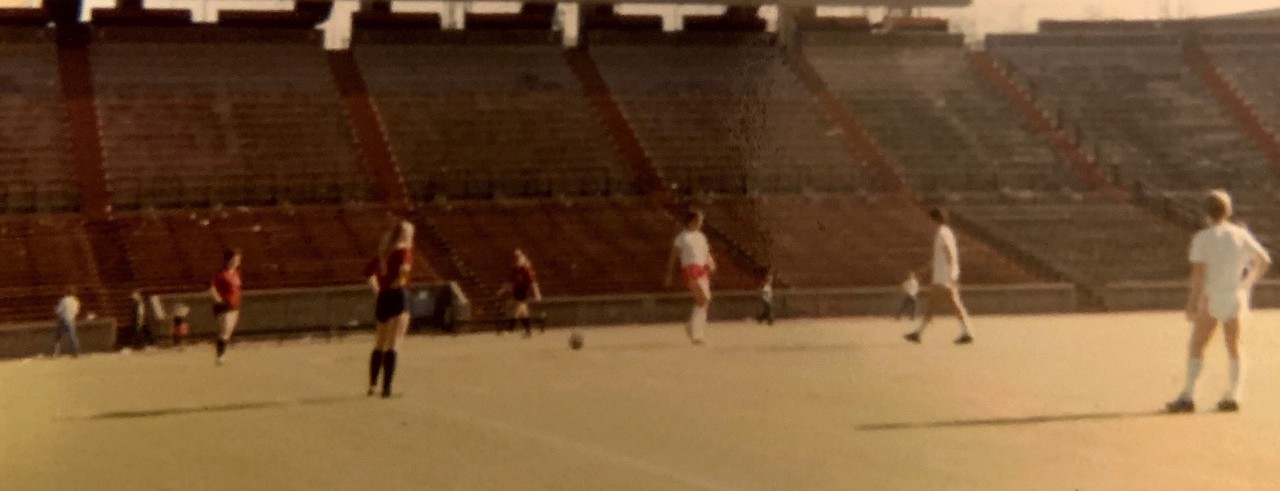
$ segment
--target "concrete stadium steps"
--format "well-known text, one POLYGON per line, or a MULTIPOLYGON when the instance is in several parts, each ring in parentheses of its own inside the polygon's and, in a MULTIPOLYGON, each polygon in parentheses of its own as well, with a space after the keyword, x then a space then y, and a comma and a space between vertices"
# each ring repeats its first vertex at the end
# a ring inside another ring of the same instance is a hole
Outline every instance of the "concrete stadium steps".
POLYGON ((234 28, 203 26, 162 28, 96 28, 89 48, 107 179, 115 208, 186 207, 216 204, 336 203, 368 197, 369 186, 351 126, 345 113, 326 56, 313 32, 278 30, 280 40, 248 40, 236 38, 244 31, 234 28))
MULTIPOLYGON (((661 282, 672 240, 681 228, 663 208, 646 200, 619 198, 585 198, 568 201, 531 201, 463 202, 425 205, 419 209, 420 216, 434 225, 440 235, 452 245, 460 261, 474 270, 480 286, 495 289, 504 283, 512 265, 512 251, 517 248, 524 250, 533 261, 545 296, 561 296, 682 291, 679 277, 672 287, 664 288, 661 282)), ((717 254, 720 271, 713 279, 716 288, 751 289, 758 280, 725 255, 726 247, 712 238, 713 254, 717 254)), ((492 302, 491 291, 466 292, 476 303, 492 302)))
MULTIPOLYGON (((708 224, 741 244, 763 263, 770 265, 789 286, 801 288, 859 286, 891 286, 901 283, 909 272, 931 264, 933 224, 918 205, 906 198, 887 195, 853 196, 833 195, 766 195, 758 197, 719 197, 703 204, 708 212, 708 224)), ((1003 284, 1032 283, 1044 280, 989 246, 975 240, 957 228, 964 282, 970 284, 1003 284)))
MULTIPOLYGON (((153 291, 179 291, 204 289, 220 266, 222 250, 238 246, 245 252, 243 273, 246 288, 277 288, 362 283, 365 269, 375 255, 381 237, 399 217, 383 206, 353 207, 238 208, 192 211, 121 213, 118 218, 136 284, 153 291)), ((421 255, 415 263, 414 281, 439 280, 439 276, 421 255)))
POLYGON ((627 42, 603 42, 605 32, 591 33, 590 54, 648 157, 666 180, 682 193, 711 192, 743 193, 749 190, 796 191, 807 189, 847 191, 882 187, 844 145, 840 130, 828 121, 801 80, 791 71, 778 47, 759 43, 756 35, 743 35, 739 43, 728 33, 715 44, 701 44, 658 33, 629 36, 627 42))
MULTIPOLYGON (((34 212, 59 212, 77 210, 81 200, 71 156, 75 149, 66 123, 68 114, 67 102, 60 85, 60 62, 53 29, 42 27, 0 26, 0 81, 4 87, 4 97, 0 98, 0 191, 4 198, 0 203, 0 212, 9 213, 34 212)), ((92 102, 87 97, 81 101, 92 102)))
POLYGON ((864 124, 872 138, 913 188, 929 197, 943 192, 990 191, 1004 188, 1050 190, 1083 188, 1080 177, 1060 161, 1049 145, 1030 131, 1023 115, 973 71, 962 45, 945 45, 832 43, 817 41, 803 45, 804 55, 840 102, 864 124))
POLYGON ((7 321, 34 321, 52 319, 54 304, 70 285, 78 288, 85 312, 103 312, 108 310, 83 219, 75 215, 0 215, 0 292, 4 306, 0 310, 0 319, 7 321))
POLYGON ((1008 247, 1032 256, 1072 282, 1095 291, 1107 284, 1122 281, 1180 281, 1187 276, 1186 249, 1192 230, 1154 219, 1148 212, 1131 204, 1117 203, 1102 197, 1086 197, 1079 200, 1008 201, 997 203, 954 204, 951 208, 959 220, 1008 247))
POLYGON ((360 42, 359 36, 351 49, 369 91, 391 151, 413 198, 487 199, 496 196, 525 197, 630 194, 634 187, 634 179, 589 103, 560 46, 551 43, 529 44, 404 43, 386 44, 360 42))
POLYGON ((1001 35, 988 37, 988 52, 1001 61, 1013 77, 1033 92, 1038 103, 1054 114, 1082 146, 1094 154, 1099 164, 1127 188, 1182 191, 1221 187, 1238 192, 1274 186, 1280 174, 1246 135, 1201 79, 1188 68, 1177 33, 1147 33, 1099 36, 1077 35, 1001 35))

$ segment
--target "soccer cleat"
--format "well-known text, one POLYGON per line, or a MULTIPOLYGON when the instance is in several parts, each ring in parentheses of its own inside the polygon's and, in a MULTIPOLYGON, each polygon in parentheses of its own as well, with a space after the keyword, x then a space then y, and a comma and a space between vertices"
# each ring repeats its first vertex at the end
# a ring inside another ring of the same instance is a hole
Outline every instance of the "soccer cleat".
POLYGON ((692 344, 696 346, 701 346, 705 344, 705 341, 702 339, 692 339, 692 344))
POLYGON ((382 392, 381 397, 384 399, 388 399, 392 397, 390 390, 385 390, 385 388, 382 392))
POLYGON ((1223 412, 1235 412, 1239 411, 1239 407, 1238 403, 1234 400, 1230 399, 1222 399, 1217 405, 1218 411, 1223 412))
POLYGON ((965 334, 955 340, 954 343, 958 345, 967 345, 973 343, 973 338, 969 334, 965 334))
POLYGON ((1166 404, 1166 410, 1170 413, 1191 413, 1195 411, 1195 405, 1192 400, 1180 398, 1166 404))
POLYGON ((222 366, 223 364, 223 358, 220 356, 215 358, 215 366, 222 366))
POLYGON ((904 339, 912 343, 919 344, 921 340, 920 334, 917 332, 913 332, 907 334, 903 336, 904 339))
POLYGON ((367 391, 367 396, 371 397, 375 395, 376 391, 376 390, 375 386, 370 386, 367 391))

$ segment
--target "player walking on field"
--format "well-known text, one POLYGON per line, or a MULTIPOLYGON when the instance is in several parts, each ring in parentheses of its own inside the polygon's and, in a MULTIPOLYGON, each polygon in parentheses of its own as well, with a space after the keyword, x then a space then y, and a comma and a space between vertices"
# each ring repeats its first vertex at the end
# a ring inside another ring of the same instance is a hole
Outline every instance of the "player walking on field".
POLYGON ((240 249, 232 249, 224 252, 224 267, 211 281, 210 293, 214 300, 213 313, 216 319, 219 330, 215 346, 215 365, 221 365, 229 342, 238 322, 242 299, 242 283, 239 269, 241 264, 242 256, 240 249))
POLYGON ((382 398, 390 398, 397 361, 397 349, 406 334, 409 322, 407 286, 412 268, 414 226, 406 221, 400 221, 384 237, 376 257, 366 272, 370 286, 376 295, 375 308, 376 329, 375 334, 375 345, 370 357, 368 395, 373 396, 381 373, 382 377, 382 398))
POLYGON ((930 218, 938 225, 933 244, 932 281, 928 296, 928 306, 922 315, 916 330, 903 337, 911 343, 920 343, 922 334, 932 319, 934 313, 943 305, 949 303, 954 308, 962 329, 961 336, 954 341, 960 345, 973 343, 970 318, 959 294, 959 281, 960 273, 959 254, 956 237, 950 227, 948 213, 943 208, 935 208, 929 211, 930 218))
POLYGON ((514 265, 508 280, 498 291, 499 296, 511 294, 510 313, 508 331, 514 331, 518 323, 524 327, 524 337, 529 339, 532 335, 532 323, 530 317, 529 301, 540 302, 542 297, 533 266, 531 262, 521 249, 515 249, 514 254, 514 265))
POLYGON ((710 277, 716 271, 716 263, 710 251, 708 240, 701 230, 705 217, 701 211, 690 211, 684 218, 685 229, 675 238, 666 270, 664 285, 669 287, 672 282, 671 273, 679 262, 685 283, 693 295, 694 305, 686 329, 687 334, 693 345, 703 345, 704 335, 711 298, 710 277))
POLYGON ((1238 411, 1239 405, 1242 365, 1240 347, 1240 332, 1249 311, 1250 293, 1255 283, 1264 276, 1272 261, 1266 251, 1248 230, 1227 220, 1232 215, 1232 200, 1225 191, 1215 190, 1209 193, 1204 207, 1212 224, 1196 234, 1191 242, 1189 256, 1191 267, 1186 315, 1193 325, 1187 362, 1185 386, 1176 399, 1165 406, 1169 412, 1191 412, 1195 410, 1193 399, 1195 386, 1201 367, 1205 348, 1218 324, 1222 323, 1225 342, 1229 357, 1229 388, 1217 406, 1220 411, 1238 411))

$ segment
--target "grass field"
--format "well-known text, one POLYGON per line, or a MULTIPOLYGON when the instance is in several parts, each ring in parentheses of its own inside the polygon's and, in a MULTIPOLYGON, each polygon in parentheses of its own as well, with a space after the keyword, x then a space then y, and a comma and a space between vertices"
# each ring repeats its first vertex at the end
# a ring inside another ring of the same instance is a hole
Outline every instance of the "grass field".
POLYGON ((203 489, 498 490, 524 489, 629 490, 979 489, 983 490, 1280 489, 1280 312, 1259 312, 1245 334, 1248 373, 1242 413, 1220 415, 1209 410, 1225 388, 1225 357, 1219 338, 1211 345, 1197 398, 1203 412, 1176 416, 1156 413, 1181 385, 1187 328, 1178 313, 979 317, 976 345, 952 346, 957 329, 952 320, 938 321, 918 347, 900 340, 908 325, 875 319, 792 320, 768 328, 739 322, 713 324, 707 347, 688 346, 678 325, 588 329, 583 351, 567 349, 567 331, 554 330, 526 341, 516 336, 413 337, 403 346, 395 399, 365 398, 369 336, 332 341, 248 342, 234 345, 224 367, 214 367, 210 345, 153 352, 0 362, 0 490, 199 490, 203 489))

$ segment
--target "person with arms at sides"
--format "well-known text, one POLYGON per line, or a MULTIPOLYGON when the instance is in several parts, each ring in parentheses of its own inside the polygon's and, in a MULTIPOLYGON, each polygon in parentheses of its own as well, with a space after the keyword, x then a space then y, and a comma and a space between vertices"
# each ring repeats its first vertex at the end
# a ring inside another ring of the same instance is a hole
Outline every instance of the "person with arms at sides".
POLYGON ((716 263, 711 253, 708 240, 701 230, 704 222, 704 214, 700 211, 695 210, 687 213, 684 219, 684 229, 675 238, 667 266, 664 285, 669 287, 672 282, 671 272, 679 265, 686 286, 693 295, 694 304, 686 328, 687 335, 694 345, 702 345, 705 341, 705 331, 711 297, 710 277, 715 273, 716 263))
POLYGON ((542 297, 535 271, 530 260, 520 249, 515 249, 514 254, 514 264, 507 281, 498 291, 499 297, 510 293, 511 297, 509 313, 510 317, 507 331, 514 331, 518 323, 524 327, 524 338, 530 338, 532 334, 532 325, 529 304, 530 300, 537 302, 541 301, 542 297))
POLYGON ((233 248, 224 252, 224 267, 211 281, 210 293, 214 300, 213 313, 216 319, 218 330, 215 346, 215 364, 219 366, 223 364, 223 359, 230 340, 238 323, 242 299, 243 287, 240 272, 242 257, 241 250, 233 248))
POLYGON ((954 308, 962 330, 961 335, 954 342, 958 345, 972 344, 971 320, 959 292, 960 265, 959 260, 959 252, 956 237, 949 224, 949 216, 946 210, 941 208, 935 208, 929 211, 930 218, 938 225, 934 237, 931 285, 927 296, 929 302, 916 330, 903 337, 910 342, 920 344, 922 333, 931 321, 934 314, 944 305, 949 304, 954 308))
POLYGON ((56 324, 52 353, 56 358, 60 353, 63 337, 67 338, 69 343, 72 357, 78 357, 80 350, 76 327, 76 320, 80 312, 81 304, 77 296, 76 287, 67 287, 65 294, 59 300, 55 308, 56 324))

